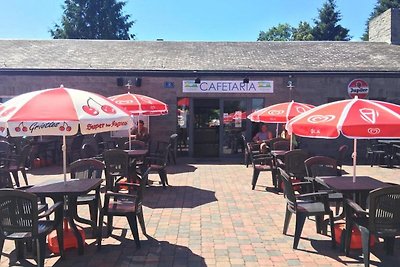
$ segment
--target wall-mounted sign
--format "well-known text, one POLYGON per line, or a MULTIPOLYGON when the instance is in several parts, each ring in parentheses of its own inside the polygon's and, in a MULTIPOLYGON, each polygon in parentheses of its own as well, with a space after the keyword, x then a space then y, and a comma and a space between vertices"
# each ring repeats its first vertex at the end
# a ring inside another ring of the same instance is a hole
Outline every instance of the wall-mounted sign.
POLYGON ((167 82, 164 82, 164 88, 174 88, 174 82, 169 81, 165 81, 167 82))
POLYGON ((244 83, 241 81, 202 81, 196 84, 194 80, 183 80, 183 92, 188 93, 273 93, 273 81, 249 81, 249 83, 244 83))
POLYGON ((367 82, 363 80, 359 79, 355 79, 351 81, 348 86, 348 93, 351 98, 354 98, 356 95, 357 97, 362 99, 367 97, 369 92, 369 86, 367 82))

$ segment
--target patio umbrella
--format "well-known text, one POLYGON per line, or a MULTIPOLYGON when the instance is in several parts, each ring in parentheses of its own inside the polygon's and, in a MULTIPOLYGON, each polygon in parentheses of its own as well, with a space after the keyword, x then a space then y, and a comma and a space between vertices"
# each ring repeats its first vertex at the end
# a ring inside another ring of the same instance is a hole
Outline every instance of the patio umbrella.
POLYGON ((63 161, 64 181, 66 181, 66 136, 71 136, 77 134, 79 129, 82 134, 92 134, 102 132, 127 129, 131 127, 132 122, 128 113, 103 96, 94 93, 61 87, 59 88, 46 89, 27 93, 15 97, 4 103, 0 107, 0 135, 6 136, 8 131, 9 135, 14 136, 40 136, 44 135, 53 136, 63 136, 63 161))
MULTIPOLYGON (((298 115, 303 113, 315 107, 312 105, 292 101, 290 102, 286 102, 273 105, 264 108, 256 111, 250 114, 247 118, 254 122, 277 123, 276 132, 276 137, 278 137, 278 123, 287 123, 291 119, 298 115)), ((291 143, 290 147, 292 148, 292 139, 291 143)))
POLYGON ((153 116, 164 115, 168 114, 168 105, 156 99, 146 96, 138 94, 133 94, 128 92, 128 93, 118 95, 110 96, 109 99, 126 109, 130 114, 135 115, 144 115, 153 116))
POLYGON ((354 139, 353 164, 353 181, 355 181, 356 173, 357 139, 369 139, 400 138, 400 106, 386 102, 358 99, 357 97, 353 99, 338 101, 322 105, 315 108, 294 118, 287 123, 286 128, 290 134, 295 134, 304 137, 333 139, 338 137, 342 134, 347 137, 354 139))
POLYGON ((182 98, 177 101, 177 106, 189 106, 190 104, 190 99, 186 97, 182 98))
MULTIPOLYGON (((157 116, 164 115, 168 114, 168 105, 156 99, 146 96, 138 94, 133 94, 129 92, 128 93, 117 95, 111 96, 108 98, 117 104, 122 107, 132 115, 137 115, 157 116)), ((129 149, 131 149, 131 135, 129 132, 129 149)))

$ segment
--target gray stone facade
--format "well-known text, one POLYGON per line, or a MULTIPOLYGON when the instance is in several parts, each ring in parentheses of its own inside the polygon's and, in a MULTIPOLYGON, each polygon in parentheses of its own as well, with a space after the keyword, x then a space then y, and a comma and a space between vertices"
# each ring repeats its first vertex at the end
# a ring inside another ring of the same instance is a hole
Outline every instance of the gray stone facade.
POLYGON ((400 45, 400 8, 393 8, 389 9, 371 21, 369 25, 369 41, 374 42, 385 42, 391 44, 400 45))

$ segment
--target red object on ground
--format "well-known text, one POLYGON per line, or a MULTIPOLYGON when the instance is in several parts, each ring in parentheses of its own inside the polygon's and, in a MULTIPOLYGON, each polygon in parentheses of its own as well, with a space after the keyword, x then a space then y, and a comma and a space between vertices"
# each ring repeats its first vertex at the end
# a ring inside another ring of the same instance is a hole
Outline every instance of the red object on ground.
MULTIPOLYGON (((361 249, 362 247, 361 234, 357 227, 353 226, 352 233, 350 245, 350 249, 361 249)), ((345 223, 336 223, 334 226, 335 236, 335 240, 337 244, 341 244, 342 232, 345 231, 345 223)), ((370 247, 374 246, 375 244, 375 236, 372 235, 370 241, 370 247)))
MULTIPOLYGON (((64 241, 64 250, 71 248, 78 248, 78 246, 76 238, 74 235, 73 230, 69 228, 69 225, 67 219, 64 219, 63 223, 64 227, 63 226, 64 231, 63 235, 64 241)), ((57 233, 56 231, 52 231, 47 237, 48 247, 51 252, 57 254, 59 254, 59 248, 57 238, 57 233)), ((78 226, 78 229, 82 237, 83 241, 85 241, 86 237, 83 229, 78 226)))

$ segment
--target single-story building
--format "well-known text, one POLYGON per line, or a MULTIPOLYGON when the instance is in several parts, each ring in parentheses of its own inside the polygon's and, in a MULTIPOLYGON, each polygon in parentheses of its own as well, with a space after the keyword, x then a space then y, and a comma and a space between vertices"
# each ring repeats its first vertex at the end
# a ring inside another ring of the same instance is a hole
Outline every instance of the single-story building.
MULTIPOLYGON (((107 96, 124 93, 128 91, 153 97, 169 104, 169 115, 149 118, 150 133, 154 141, 167 139, 170 134, 179 132, 179 150, 186 151, 191 156, 206 157, 235 155, 241 153, 240 136, 243 132, 249 140, 258 128, 244 117, 253 110, 276 103, 292 100, 317 105, 349 97, 355 94, 363 95, 370 99, 378 99, 400 104, 400 9, 390 9, 370 23, 370 42, 334 42, 330 41, 290 42, 197 42, 141 41, 75 40, 0 40, 0 97, 4 101, 13 96, 30 91, 61 86, 88 90, 107 96)), ((320 151, 332 156, 340 143, 352 143, 344 137, 336 141, 302 140, 301 144, 313 153, 320 151)))

